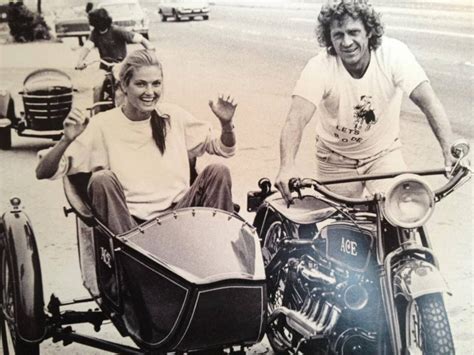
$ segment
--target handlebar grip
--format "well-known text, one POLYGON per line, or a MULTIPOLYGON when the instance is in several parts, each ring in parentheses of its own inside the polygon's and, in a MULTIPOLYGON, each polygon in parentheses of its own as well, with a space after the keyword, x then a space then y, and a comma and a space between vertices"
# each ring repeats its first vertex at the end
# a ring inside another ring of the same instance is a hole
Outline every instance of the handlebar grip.
POLYGON ((264 194, 265 193, 269 193, 271 190, 271 182, 268 178, 264 177, 266 178, 261 178, 258 182, 258 186, 264 194))
POLYGON ((461 180, 465 177, 470 174, 470 172, 469 168, 461 166, 457 171, 445 185, 440 188, 439 188, 434 191, 435 197, 437 201, 441 200, 444 197, 450 194, 456 187, 461 180))
POLYGON ((296 178, 294 177, 289 180, 288 184, 290 192, 297 191, 300 187, 301 189, 301 180, 300 178, 296 178))
POLYGON ((470 150, 470 146, 468 142, 464 139, 458 139, 451 147, 451 153, 454 158, 459 159, 466 157, 470 150))

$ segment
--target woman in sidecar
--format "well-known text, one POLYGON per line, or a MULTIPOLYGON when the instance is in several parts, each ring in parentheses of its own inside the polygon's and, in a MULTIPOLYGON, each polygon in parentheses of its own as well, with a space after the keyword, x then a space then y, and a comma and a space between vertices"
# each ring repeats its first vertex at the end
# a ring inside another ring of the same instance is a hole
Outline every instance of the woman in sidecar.
POLYGON ((206 152, 226 157, 233 156, 236 142, 232 122, 236 106, 229 95, 208 103, 220 122, 223 131, 215 136, 209 124, 198 120, 179 107, 161 102, 163 87, 163 71, 153 51, 139 50, 130 54, 123 63, 120 74, 120 82, 126 102, 120 107, 101 113, 89 122, 81 111, 74 108, 64 123, 64 137, 49 151, 39 153, 40 159, 36 172, 38 179, 64 177, 66 196, 78 217, 78 238, 84 284, 122 334, 129 335, 141 348, 178 351, 205 350, 234 345, 254 344, 263 337, 265 301, 265 277, 256 234, 233 210, 229 169, 221 165, 210 165, 190 184, 189 160, 206 152))
POLYGON ((93 209, 103 223, 115 234, 126 232, 141 222, 153 218, 171 208, 180 208, 192 206, 201 206, 233 211, 230 176, 226 167, 211 165, 201 173, 193 184, 189 187, 189 159, 201 155, 205 152, 226 157, 233 156, 235 149, 235 137, 232 121, 236 106, 231 98, 220 96, 216 102, 210 101, 210 107, 221 123, 222 129, 220 136, 215 135, 207 122, 199 121, 178 106, 161 102, 163 87, 163 74, 161 65, 152 51, 140 50, 130 54, 123 63, 119 76, 126 102, 120 107, 107 112, 91 121, 78 109, 73 109, 64 124, 64 137, 51 149, 44 154, 40 153, 40 162, 36 170, 38 179, 53 178, 80 173, 92 173, 87 188, 93 209))

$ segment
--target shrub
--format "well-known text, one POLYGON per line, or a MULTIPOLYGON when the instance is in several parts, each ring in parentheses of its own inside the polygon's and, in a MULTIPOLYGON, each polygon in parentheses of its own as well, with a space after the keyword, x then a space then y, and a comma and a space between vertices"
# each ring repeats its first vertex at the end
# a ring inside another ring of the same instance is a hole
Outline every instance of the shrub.
POLYGON ((43 17, 40 14, 31 12, 22 2, 15 3, 11 2, 9 4, 7 18, 8 16, 8 24, 10 29, 10 33, 16 42, 28 42, 38 40, 47 40, 51 38, 48 27, 43 17))

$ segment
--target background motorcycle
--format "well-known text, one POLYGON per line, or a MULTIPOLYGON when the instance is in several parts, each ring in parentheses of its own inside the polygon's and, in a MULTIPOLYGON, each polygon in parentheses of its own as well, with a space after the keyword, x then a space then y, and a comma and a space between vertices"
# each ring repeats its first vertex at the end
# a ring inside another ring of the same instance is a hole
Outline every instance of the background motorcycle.
POLYGON ((93 87, 93 105, 90 109, 92 115, 115 108, 120 102, 117 103, 116 98, 117 100, 118 81, 116 77, 118 76, 116 65, 122 61, 120 60, 115 60, 111 58, 106 58, 104 59, 94 60, 85 64, 85 67, 81 69, 76 68, 76 70, 82 70, 98 62, 101 64, 101 69, 103 69, 105 73, 102 84, 98 87, 93 87))
POLYGON ((267 336, 275 353, 336 354, 454 354, 454 345, 442 295, 447 289, 438 267, 425 226, 433 211, 434 205, 470 178, 471 170, 463 160, 469 151, 469 146, 465 141, 452 145, 452 154, 459 160, 452 169, 427 170, 418 172, 360 176, 353 178, 319 182, 313 179, 292 179, 289 187, 299 195, 289 209, 279 194, 275 194, 268 179, 259 180, 260 191, 248 193, 248 211, 257 211, 254 223, 261 240, 267 277, 268 317, 267 336), (386 194, 378 193, 369 198, 360 199, 346 198, 329 191, 324 185, 335 183, 394 178, 386 194), (449 174, 449 182, 434 192, 420 176, 449 174))

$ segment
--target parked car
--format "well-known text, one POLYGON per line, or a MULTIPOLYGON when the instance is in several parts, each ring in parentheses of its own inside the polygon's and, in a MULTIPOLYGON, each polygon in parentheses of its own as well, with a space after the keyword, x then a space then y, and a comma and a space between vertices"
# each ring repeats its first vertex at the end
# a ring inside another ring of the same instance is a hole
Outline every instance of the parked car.
MULTIPOLYGON (((113 20, 114 24, 141 34, 148 39, 149 37, 149 20, 137 0, 106 0, 98 3, 92 8, 105 8, 113 20)), ((64 11, 55 22, 55 29, 57 38, 74 37, 78 37, 81 46, 83 43, 83 39, 89 36, 91 29, 89 25, 86 10, 82 7, 75 7, 64 11)))
POLYGON ((200 17, 204 20, 208 20, 210 11, 209 4, 208 2, 200 0, 166 0, 159 5, 158 11, 162 18, 163 23, 169 18, 173 18, 177 21, 181 21, 183 18, 187 18, 191 20, 196 17, 200 17))

